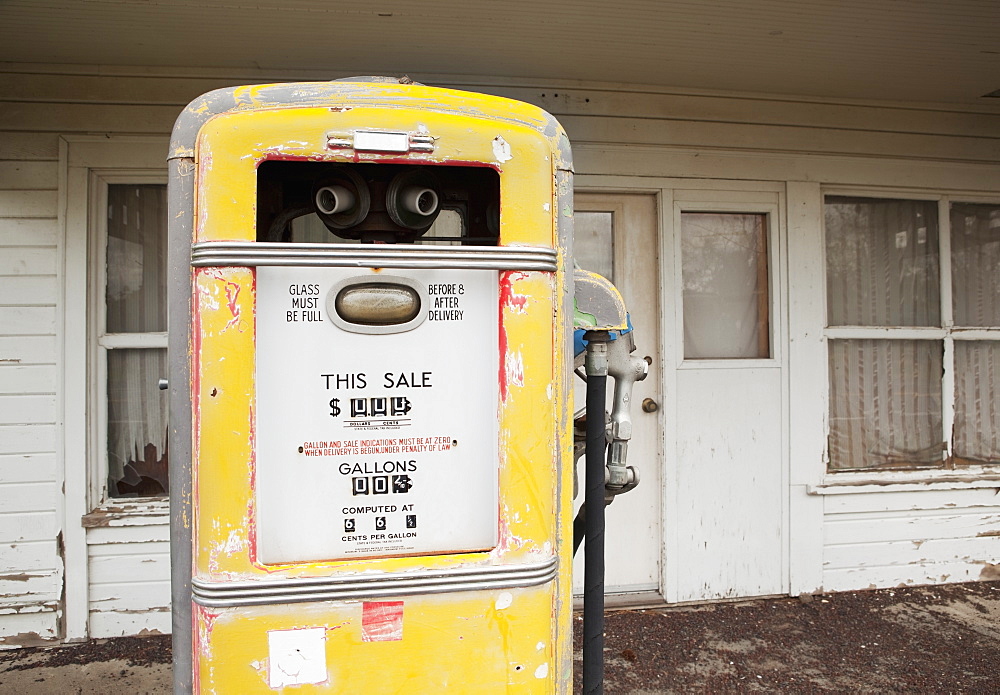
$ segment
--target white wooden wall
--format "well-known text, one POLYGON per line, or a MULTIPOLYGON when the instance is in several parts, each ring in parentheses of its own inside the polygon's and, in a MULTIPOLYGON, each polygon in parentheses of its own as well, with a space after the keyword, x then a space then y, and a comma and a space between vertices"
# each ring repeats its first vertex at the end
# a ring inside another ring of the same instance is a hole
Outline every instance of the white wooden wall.
POLYGON ((58 170, 54 136, 20 135, 0 132, 0 645, 8 641, 21 645, 56 638, 64 567, 60 556, 61 494, 60 436, 58 300, 62 293, 59 226, 57 219, 57 192, 58 170))
MULTIPOLYGON (((894 104, 826 103, 814 99, 768 98, 619 88, 609 84, 566 89, 498 80, 420 76, 421 81, 494 93, 536 103, 559 117, 573 141, 579 179, 615 189, 656 189, 666 177, 780 182, 788 188, 789 258, 790 480, 792 593, 985 578, 1000 559, 1000 510, 994 488, 929 488, 883 485, 837 494, 824 479, 825 351, 822 339, 821 195, 823 185, 890 187, 896 190, 958 190, 1000 195, 1000 109, 987 103, 963 108, 894 104)), ((63 345, 79 346, 79 320, 63 316, 64 298, 85 291, 77 284, 86 267, 77 243, 66 253, 65 184, 59 158, 60 137, 86 134, 107 137, 168 134, 180 109, 194 97, 216 87, 253 82, 340 77, 334 74, 236 75, 193 70, 180 74, 157 68, 116 69, 4 64, 0 69, 0 643, 20 644, 61 638, 63 575, 86 576, 85 600, 68 593, 71 614, 90 616, 86 628, 70 628, 69 638, 169 630, 169 548, 165 516, 154 516, 136 525, 79 527, 84 492, 76 482, 63 492, 63 477, 81 481, 82 454, 74 450, 86 426, 80 394, 67 387, 84 355, 63 355, 63 345), (75 545, 64 553, 64 538, 75 545)))
POLYGON ((102 637, 155 633, 169 633, 171 629, 170 602, 170 556, 168 527, 161 520, 147 525, 94 528, 87 532, 89 588, 89 625, 91 636, 102 637))
POLYGON ((825 495, 824 554, 824 589, 831 591, 910 584, 931 584, 1000 578, 997 564, 1000 559, 1000 500, 996 488, 963 489, 927 489, 872 493, 825 495))

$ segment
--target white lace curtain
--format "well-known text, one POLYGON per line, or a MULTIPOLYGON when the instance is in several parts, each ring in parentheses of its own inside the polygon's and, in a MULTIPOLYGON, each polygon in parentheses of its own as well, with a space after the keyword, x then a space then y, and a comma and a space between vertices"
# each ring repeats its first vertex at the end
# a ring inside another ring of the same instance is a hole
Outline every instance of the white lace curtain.
MULTIPOLYGON (((836 470, 891 466, 915 467, 943 465, 946 448, 942 403, 944 398, 954 398, 955 412, 953 452, 960 463, 1000 461, 1000 412, 995 395, 1000 342, 954 340, 954 363, 945 364, 943 339, 915 339, 898 331, 873 339, 830 339, 829 344, 830 394, 829 467, 836 470), (945 370, 953 370, 955 392, 944 393, 942 375, 945 370)), ((828 197, 825 206, 828 325, 898 329, 942 326, 940 283, 941 271, 937 201, 828 197)), ((995 206, 953 204, 951 216, 951 273, 953 280, 953 312, 955 327, 1000 327, 1000 215, 995 206)))
POLYGON ((769 293, 767 254, 767 215, 756 213, 683 212, 681 217, 684 353, 685 359, 743 359, 766 358, 770 356, 769 293))
MULTIPOLYGON (((166 194, 163 185, 110 185, 108 192, 106 319, 106 333, 135 335, 166 332, 166 194)), ((108 458, 110 495, 119 496, 118 482, 140 491, 128 494, 161 494, 166 491, 167 395, 158 389, 158 380, 166 374, 166 350, 158 348, 116 348, 108 351, 108 458)))
MULTIPOLYGON (((954 203, 951 208, 952 277, 955 325, 959 327, 1000 328, 1000 205, 954 203)), ((955 340, 955 372, 956 376, 954 454, 958 460, 966 462, 1000 462, 1000 399, 997 392, 1000 387, 1000 341, 975 341, 955 340)))

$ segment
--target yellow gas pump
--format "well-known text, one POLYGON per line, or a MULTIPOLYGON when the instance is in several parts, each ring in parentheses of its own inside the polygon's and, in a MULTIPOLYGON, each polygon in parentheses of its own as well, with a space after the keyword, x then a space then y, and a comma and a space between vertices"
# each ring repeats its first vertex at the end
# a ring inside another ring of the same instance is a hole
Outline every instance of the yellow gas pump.
POLYGON ((571 684, 572 422, 569 382, 572 359, 571 164, 567 140, 556 120, 535 107, 506 99, 368 78, 336 82, 243 87, 212 92, 191 103, 178 120, 171 145, 171 427, 176 690, 244 694, 294 688, 301 693, 568 692, 571 684))

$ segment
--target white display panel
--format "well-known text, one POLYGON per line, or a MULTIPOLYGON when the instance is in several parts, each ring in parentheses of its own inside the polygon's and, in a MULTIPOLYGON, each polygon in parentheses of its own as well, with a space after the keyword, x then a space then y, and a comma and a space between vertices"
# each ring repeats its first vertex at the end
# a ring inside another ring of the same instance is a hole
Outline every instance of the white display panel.
POLYGON ((268 564, 384 556, 450 553, 490 549, 496 545, 498 516, 498 327, 497 270, 378 270, 359 268, 265 266, 257 268, 256 407, 256 511, 258 559, 268 564), (334 321, 336 292, 359 284, 378 283, 417 288, 421 297, 419 315, 399 330, 391 326, 368 329, 334 321))

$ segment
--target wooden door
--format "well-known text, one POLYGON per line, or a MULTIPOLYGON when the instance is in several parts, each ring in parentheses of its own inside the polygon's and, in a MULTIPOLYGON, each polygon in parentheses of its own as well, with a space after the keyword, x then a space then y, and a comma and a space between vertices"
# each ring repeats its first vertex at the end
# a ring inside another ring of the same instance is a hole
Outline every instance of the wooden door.
POLYGON ((787 491, 786 377, 782 347, 781 207, 778 192, 675 190, 671 192, 672 210, 667 223, 665 248, 671 253, 666 309, 673 321, 663 333, 672 373, 667 376, 671 399, 666 411, 668 419, 665 487, 666 569, 664 580, 666 598, 672 603, 777 594, 787 591, 786 523, 787 491))
MULTIPOLYGON (((641 481, 638 487, 617 499, 607 509, 606 552, 606 589, 610 601, 633 602, 659 598, 662 539, 661 492, 661 452, 659 348, 659 290, 657 256, 656 196, 650 194, 582 193, 577 191, 575 203, 575 257, 580 267, 603 275, 616 284, 626 301, 635 331, 636 354, 651 363, 649 376, 634 387, 632 413, 634 432, 628 450, 628 463, 638 469, 641 481), (654 411, 647 412, 641 407, 644 401, 654 411)), ((574 593, 582 594, 584 546, 580 547, 574 565, 574 593)), ((582 380, 577 380, 574 399, 578 410, 585 404, 585 389, 582 380)), ((578 466, 580 492, 575 502, 578 509, 583 495, 583 459, 578 466)), ((609 379, 609 410, 612 383, 609 379)))

